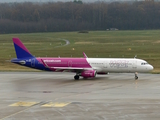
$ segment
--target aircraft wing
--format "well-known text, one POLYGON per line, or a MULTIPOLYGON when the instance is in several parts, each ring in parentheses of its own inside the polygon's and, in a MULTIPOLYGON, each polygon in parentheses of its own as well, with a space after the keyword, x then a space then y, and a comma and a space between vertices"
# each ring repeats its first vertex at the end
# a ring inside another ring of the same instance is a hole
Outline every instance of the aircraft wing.
POLYGON ((45 66, 46 67, 52 69, 53 69, 58 72, 58 71, 65 72, 63 71, 72 72, 81 72, 85 70, 93 70, 93 68, 86 68, 72 67, 51 67, 46 64, 48 63, 45 63, 42 59, 42 61, 45 66))
POLYGON ((83 52, 83 54, 84 58, 88 58, 86 54, 83 52))
POLYGON ((55 69, 57 70, 55 71, 61 71, 74 72, 81 72, 85 70, 94 70, 91 68, 83 68, 69 67, 50 67, 48 68, 55 69))

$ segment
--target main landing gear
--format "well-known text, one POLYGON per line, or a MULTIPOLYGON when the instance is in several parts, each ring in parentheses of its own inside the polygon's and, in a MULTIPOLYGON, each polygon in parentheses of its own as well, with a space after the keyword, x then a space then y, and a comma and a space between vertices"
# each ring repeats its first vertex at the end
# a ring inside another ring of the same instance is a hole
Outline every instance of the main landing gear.
POLYGON ((135 72, 135 80, 139 79, 138 78, 138 74, 139 73, 135 72))
POLYGON ((75 80, 79 80, 79 75, 75 75, 74 78, 75 80))

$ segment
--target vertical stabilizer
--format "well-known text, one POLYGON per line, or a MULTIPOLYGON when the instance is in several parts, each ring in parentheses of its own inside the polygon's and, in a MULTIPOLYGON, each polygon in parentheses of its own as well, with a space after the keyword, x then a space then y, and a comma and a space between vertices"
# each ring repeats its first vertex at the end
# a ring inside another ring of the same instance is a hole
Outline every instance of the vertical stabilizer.
POLYGON ((22 58, 28 58, 33 57, 26 47, 24 45, 20 40, 19 38, 13 38, 13 41, 16 53, 18 59, 19 57, 19 59, 22 58))

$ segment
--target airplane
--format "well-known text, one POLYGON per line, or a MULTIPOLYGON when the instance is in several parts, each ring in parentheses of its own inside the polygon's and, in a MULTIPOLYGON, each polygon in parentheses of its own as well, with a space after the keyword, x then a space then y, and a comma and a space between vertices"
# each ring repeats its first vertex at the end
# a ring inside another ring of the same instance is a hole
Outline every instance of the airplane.
POLYGON ((13 38, 14 47, 16 52, 17 58, 12 59, 11 62, 17 64, 28 67, 41 70, 57 72, 73 72, 77 74, 74 77, 75 80, 79 80, 80 76, 84 78, 92 78, 96 77, 96 74, 100 74, 102 75, 110 73, 134 73, 135 75, 135 79, 138 79, 138 72, 142 73, 149 72, 153 70, 153 66, 149 64, 144 60, 135 58, 88 58, 86 54, 84 53, 83 52, 84 58, 63 58, 59 57, 55 58, 51 57, 37 57, 37 58, 32 55, 21 41, 19 38, 13 38))

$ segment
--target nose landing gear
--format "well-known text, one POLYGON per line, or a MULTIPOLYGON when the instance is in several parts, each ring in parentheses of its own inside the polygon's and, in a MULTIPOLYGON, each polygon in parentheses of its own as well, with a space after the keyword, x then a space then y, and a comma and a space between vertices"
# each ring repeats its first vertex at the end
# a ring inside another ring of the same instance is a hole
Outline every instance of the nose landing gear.
POLYGON ((138 78, 138 74, 139 73, 135 72, 135 80, 139 79, 138 78))

